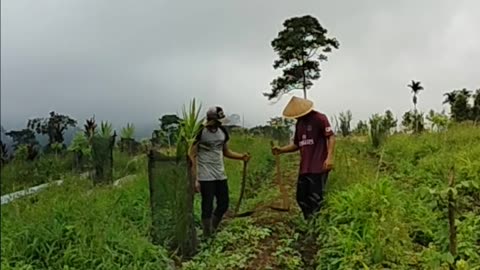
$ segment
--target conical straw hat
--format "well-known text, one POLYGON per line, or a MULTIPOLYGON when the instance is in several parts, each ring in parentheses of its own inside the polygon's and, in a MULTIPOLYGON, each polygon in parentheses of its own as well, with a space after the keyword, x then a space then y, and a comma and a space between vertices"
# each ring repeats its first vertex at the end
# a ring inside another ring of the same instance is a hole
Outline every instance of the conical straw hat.
POLYGON ((307 114, 313 110, 313 102, 309 100, 293 96, 289 102, 284 109, 283 114, 284 118, 298 118, 303 116, 307 114))

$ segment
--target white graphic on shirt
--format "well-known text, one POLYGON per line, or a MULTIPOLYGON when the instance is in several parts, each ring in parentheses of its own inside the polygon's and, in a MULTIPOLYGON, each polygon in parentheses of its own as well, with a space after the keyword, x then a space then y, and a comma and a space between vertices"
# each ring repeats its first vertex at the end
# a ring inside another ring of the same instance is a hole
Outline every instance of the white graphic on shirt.
POLYGON ((302 135, 302 139, 299 143, 300 148, 301 147, 309 145, 313 145, 314 144, 314 140, 312 139, 307 139, 306 133, 302 135))

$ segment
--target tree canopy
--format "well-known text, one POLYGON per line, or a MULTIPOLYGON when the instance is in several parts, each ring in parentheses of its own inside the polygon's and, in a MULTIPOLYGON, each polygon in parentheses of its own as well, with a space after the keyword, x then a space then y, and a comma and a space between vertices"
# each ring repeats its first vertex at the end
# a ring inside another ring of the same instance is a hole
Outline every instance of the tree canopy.
POLYGON ((14 149, 17 149, 19 146, 24 145, 38 145, 38 141, 36 139, 34 131, 30 129, 21 129, 23 130, 15 131, 17 130, 12 130, 4 134, 12 138, 14 145, 14 149))
POLYGON ((460 122, 469 120, 476 121, 480 121, 480 88, 474 92, 468 90, 464 88, 460 90, 454 90, 450 92, 444 94, 445 97, 444 104, 449 104, 451 117, 455 121, 460 122))
POLYGON ((319 23, 317 19, 309 15, 304 16, 294 17, 286 20, 283 24, 284 28, 271 43, 272 47, 279 57, 274 63, 273 67, 276 69, 283 69, 283 75, 278 77, 271 82, 271 93, 263 93, 269 100, 279 97, 283 94, 295 90, 303 90, 304 96, 307 99, 307 91, 313 84, 313 80, 320 79, 320 61, 327 61, 327 54, 333 50, 339 48, 339 42, 334 38, 327 37, 327 30, 319 23))
POLYGON ((37 118, 29 120, 27 126, 30 129, 35 130, 38 134, 47 135, 49 139, 48 148, 55 143, 64 144, 64 132, 70 127, 75 127, 77 123, 75 120, 66 115, 58 114, 53 111, 50 113, 48 118, 37 118))

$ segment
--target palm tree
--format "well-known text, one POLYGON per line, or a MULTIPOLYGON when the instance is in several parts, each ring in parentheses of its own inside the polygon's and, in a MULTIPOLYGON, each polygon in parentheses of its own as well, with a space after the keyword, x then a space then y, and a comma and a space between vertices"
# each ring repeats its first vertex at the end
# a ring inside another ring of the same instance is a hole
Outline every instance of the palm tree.
POLYGON ((457 95, 458 92, 456 91, 451 91, 453 92, 448 92, 443 95, 446 96, 445 101, 444 99, 443 104, 446 104, 453 105, 455 102, 457 95))
POLYGON ((421 82, 419 81, 415 82, 417 81, 412 80, 411 84, 408 85, 408 87, 410 87, 413 94, 413 102, 415 111, 417 111, 416 104, 417 106, 417 96, 420 91, 424 90, 423 86, 421 86, 421 82))
POLYGON ((467 99, 471 97, 472 94, 471 91, 468 90, 464 88, 465 89, 460 90, 459 93, 465 96, 466 98, 467 96, 467 99))
MULTIPOLYGON (((417 116, 418 112, 417 111, 417 95, 418 95, 420 91, 424 90, 423 86, 421 86, 421 82, 412 80, 411 84, 408 85, 408 87, 410 87, 413 94, 413 98, 414 110, 415 116, 417 116)), ((417 133, 418 129, 418 123, 415 123, 415 130, 417 133)), ((416 119, 417 119, 417 117, 413 118, 416 119)))

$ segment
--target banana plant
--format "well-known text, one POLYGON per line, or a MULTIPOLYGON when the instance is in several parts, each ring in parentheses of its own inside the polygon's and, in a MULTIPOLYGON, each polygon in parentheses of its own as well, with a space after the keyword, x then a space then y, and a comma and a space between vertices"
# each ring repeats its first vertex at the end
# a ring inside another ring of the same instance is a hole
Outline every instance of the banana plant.
POLYGON ((56 142, 56 143, 51 144, 50 148, 53 152, 55 154, 55 158, 59 159, 58 158, 59 153, 63 150, 64 145, 61 143, 56 142))
POLYGON ((112 124, 107 121, 102 121, 101 123, 101 127, 100 134, 101 136, 107 138, 112 136, 113 134, 113 129, 112 124))
POLYGON ((91 155, 91 147, 87 138, 84 133, 79 132, 76 135, 73 139, 68 149, 70 151, 78 154, 82 156, 90 157, 91 155))
POLYGON ((127 126, 122 128, 121 133, 121 138, 126 139, 132 139, 134 138, 135 130, 135 126, 133 124, 129 123, 127 123, 127 126))

